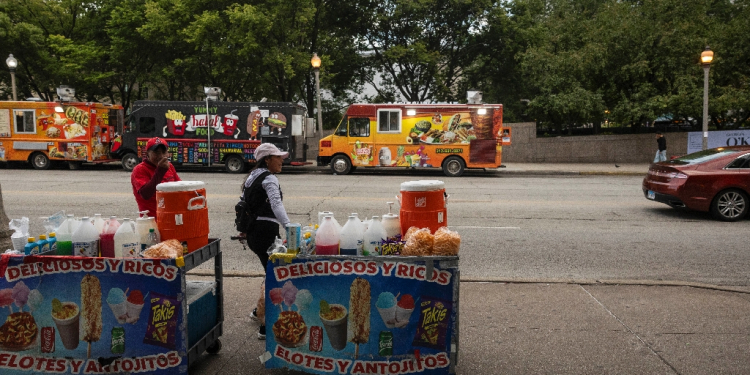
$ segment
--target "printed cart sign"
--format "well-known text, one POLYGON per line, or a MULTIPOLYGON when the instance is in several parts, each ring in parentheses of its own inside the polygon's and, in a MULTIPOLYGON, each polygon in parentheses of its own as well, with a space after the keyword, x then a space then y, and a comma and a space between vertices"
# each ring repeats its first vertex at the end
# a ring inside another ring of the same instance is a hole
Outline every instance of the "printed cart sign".
POLYGON ((180 271, 173 260, 31 256, 26 257, 3 255, 0 261, 0 271, 4 276, 0 282, 0 319, 4 322, 0 328, 0 373, 8 375, 34 373, 95 374, 112 373, 187 374, 186 338, 182 305, 182 285, 180 271))
POLYGON ((266 279, 266 315, 267 329, 265 362, 266 368, 286 368, 319 374, 449 374, 455 371, 458 337, 457 331, 458 307, 458 257, 373 257, 307 257, 294 259, 290 264, 269 262, 266 279))

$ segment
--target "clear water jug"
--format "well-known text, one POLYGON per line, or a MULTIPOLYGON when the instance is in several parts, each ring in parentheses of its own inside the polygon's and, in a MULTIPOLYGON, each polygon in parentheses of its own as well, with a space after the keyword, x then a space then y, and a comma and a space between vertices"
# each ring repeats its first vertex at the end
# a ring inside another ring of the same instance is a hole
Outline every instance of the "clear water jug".
POLYGON ((341 231, 340 238, 340 255, 362 255, 363 251, 364 231, 363 233, 361 221, 355 215, 350 215, 347 221, 341 231))
POLYGON ((99 257, 99 234, 93 224, 88 217, 83 217, 81 223, 72 235, 73 249, 73 256, 95 257, 99 257))
POLYGON ((125 218, 120 226, 114 236, 114 256, 118 258, 130 258, 139 257, 139 252, 140 247, 139 238, 135 230, 134 224, 130 219, 125 218))
POLYGON ((380 255, 381 253, 380 249, 382 242, 387 239, 387 234, 378 216, 373 216, 368 228, 364 235, 364 240, 363 255, 380 255))

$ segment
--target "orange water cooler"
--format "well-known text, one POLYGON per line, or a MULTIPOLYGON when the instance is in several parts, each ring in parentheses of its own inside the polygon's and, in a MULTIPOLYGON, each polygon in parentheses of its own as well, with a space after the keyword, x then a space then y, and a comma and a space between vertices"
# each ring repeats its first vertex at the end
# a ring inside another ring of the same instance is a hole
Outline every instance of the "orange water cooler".
POLYGON ((208 244, 209 224, 205 185, 202 181, 179 181, 158 184, 156 188, 157 211, 156 216, 162 241, 176 239, 188 248, 186 253, 194 251, 208 244))
POLYGON ((420 180, 405 182, 401 184, 399 201, 400 205, 400 223, 402 236, 410 227, 415 226, 419 228, 429 228, 433 234, 439 227, 447 226, 447 196, 445 192, 444 182, 437 180, 420 180))

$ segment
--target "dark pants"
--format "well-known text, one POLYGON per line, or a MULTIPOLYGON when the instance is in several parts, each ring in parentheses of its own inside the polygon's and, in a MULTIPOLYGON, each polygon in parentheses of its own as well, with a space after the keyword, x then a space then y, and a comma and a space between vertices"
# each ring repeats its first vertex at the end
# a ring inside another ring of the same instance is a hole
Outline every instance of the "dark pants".
POLYGON ((264 272, 266 271, 269 256, 267 252, 269 248, 274 242, 276 237, 279 236, 279 224, 271 221, 263 220, 256 220, 247 234, 247 242, 249 247, 259 258, 262 264, 264 272))

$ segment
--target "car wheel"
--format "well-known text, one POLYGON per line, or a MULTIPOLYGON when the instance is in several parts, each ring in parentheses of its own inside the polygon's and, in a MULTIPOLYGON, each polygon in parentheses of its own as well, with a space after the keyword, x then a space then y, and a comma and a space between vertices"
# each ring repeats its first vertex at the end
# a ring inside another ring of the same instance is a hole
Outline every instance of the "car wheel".
POLYGON ((331 164, 331 168, 333 173, 343 175, 349 174, 352 168, 351 162, 350 162, 349 158, 343 155, 337 155, 332 159, 331 164))
POLYGON ((731 189, 720 192, 714 199, 711 206, 711 213, 716 219, 730 222, 740 220, 747 214, 748 208, 748 196, 743 192, 736 189, 731 189))
POLYGON ((122 157, 121 162, 122 165, 125 170, 131 172, 134 168, 139 162, 137 155, 134 153, 127 153, 122 157))
POLYGON ((30 156, 30 160, 33 167, 38 170, 46 170, 50 168, 50 161, 46 154, 39 152, 35 152, 30 156))
POLYGON ((444 174, 449 177, 457 177, 461 176, 464 172, 465 168, 465 163, 461 157, 455 156, 450 156, 443 161, 442 167, 444 174))
POLYGON ((225 160, 225 171, 232 173, 242 173, 245 169, 245 162, 240 156, 236 155, 229 155, 225 160))

